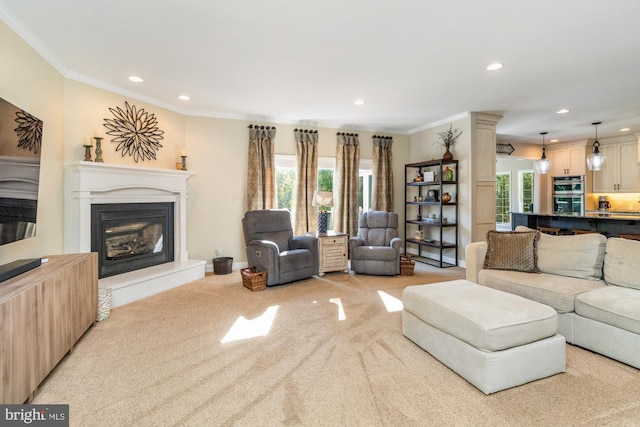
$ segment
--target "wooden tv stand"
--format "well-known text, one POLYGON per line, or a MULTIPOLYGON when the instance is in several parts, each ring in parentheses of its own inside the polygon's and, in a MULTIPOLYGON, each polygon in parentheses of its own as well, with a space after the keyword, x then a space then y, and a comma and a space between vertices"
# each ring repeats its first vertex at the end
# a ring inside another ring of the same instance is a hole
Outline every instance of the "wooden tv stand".
POLYGON ((32 401, 39 385, 64 356, 73 349, 74 345, 90 326, 94 324, 97 316, 98 292, 97 253, 54 255, 39 267, 0 284, 0 369, 3 374, 0 386, 0 404, 21 404, 32 401))

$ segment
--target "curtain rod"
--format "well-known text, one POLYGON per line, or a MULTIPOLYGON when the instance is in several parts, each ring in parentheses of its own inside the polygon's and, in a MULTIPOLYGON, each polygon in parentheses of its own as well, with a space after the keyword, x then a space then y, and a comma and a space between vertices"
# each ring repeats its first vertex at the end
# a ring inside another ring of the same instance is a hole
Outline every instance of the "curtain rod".
POLYGON ((358 134, 357 133, 353 133, 337 132, 336 136, 337 135, 352 136, 356 136, 357 138, 358 134))
POLYGON ((272 129, 276 129, 276 127, 274 126, 266 126, 266 127, 263 125, 252 125, 252 124, 247 127, 250 129, 251 129, 255 126, 256 129, 268 129, 266 130, 272 129))
POLYGON ((371 138, 379 138, 384 139, 388 139, 390 140, 394 138, 390 136, 388 136, 375 135, 371 138))
POLYGON ((300 129, 294 129, 294 132, 300 131, 306 133, 316 133, 317 135, 318 131, 316 130, 310 130, 304 129, 306 130, 300 129))

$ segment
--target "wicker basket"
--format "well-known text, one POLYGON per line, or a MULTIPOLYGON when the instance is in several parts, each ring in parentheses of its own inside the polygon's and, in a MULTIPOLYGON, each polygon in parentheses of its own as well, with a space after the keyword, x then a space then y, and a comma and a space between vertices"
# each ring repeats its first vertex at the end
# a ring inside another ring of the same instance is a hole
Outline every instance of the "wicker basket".
POLYGON ((266 288, 267 271, 257 271, 254 266, 250 268, 245 268, 240 270, 241 278, 242 276, 243 286, 253 291, 258 291, 262 290, 266 288))
POLYGON ((415 262, 411 259, 410 255, 401 255, 400 258, 400 263, 401 275, 403 275, 412 276, 414 271, 415 262))
POLYGON ((98 314, 96 320, 98 321, 102 321, 109 317, 111 308, 112 300, 112 288, 99 288, 98 301, 98 314))

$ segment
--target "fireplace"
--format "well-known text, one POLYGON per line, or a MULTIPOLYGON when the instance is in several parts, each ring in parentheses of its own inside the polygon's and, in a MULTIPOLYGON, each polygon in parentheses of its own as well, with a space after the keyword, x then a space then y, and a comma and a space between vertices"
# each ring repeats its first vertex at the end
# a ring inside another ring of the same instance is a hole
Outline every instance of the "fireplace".
POLYGON ((92 217, 91 250, 98 253, 99 266, 99 278, 107 277, 173 261, 174 257, 173 246, 173 214, 174 208, 173 203, 118 203, 114 204, 92 204, 92 217))
MULTIPOLYGON (((93 220, 94 209, 109 206, 119 206, 114 210, 105 211, 108 222, 100 228, 113 227, 109 233, 120 237, 108 242, 116 249, 104 255, 105 265, 124 260, 121 264, 137 268, 133 271, 100 273, 99 287, 112 289, 112 308, 191 282, 205 276, 205 260, 190 259, 187 250, 187 180, 194 172, 80 161, 68 164, 65 176, 66 193, 65 214, 65 253, 89 252, 94 250, 93 230, 96 226, 93 220), (119 216, 118 211, 133 206, 164 210, 161 216, 154 214, 128 224, 120 221, 126 221, 132 216, 130 212, 119 216), (138 241, 131 245, 124 240, 131 239, 131 233, 152 239, 154 249, 150 251, 135 247, 136 258, 126 256, 125 249, 138 245, 138 241), (160 247, 168 251, 155 266, 144 267, 137 264, 157 256, 154 250, 160 247), (149 229, 141 224, 151 222, 149 229), (174 241, 168 241, 170 233, 174 241), (166 214, 166 219, 157 219, 166 214)), ((103 246, 108 243, 103 242, 94 247, 103 246)))

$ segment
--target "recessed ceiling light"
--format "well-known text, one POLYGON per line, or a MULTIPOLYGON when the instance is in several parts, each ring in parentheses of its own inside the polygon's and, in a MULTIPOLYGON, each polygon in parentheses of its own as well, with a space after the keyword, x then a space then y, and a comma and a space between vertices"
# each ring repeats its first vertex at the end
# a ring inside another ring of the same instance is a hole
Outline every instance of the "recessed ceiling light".
POLYGON ((570 110, 565 108, 559 110, 557 110, 556 113, 559 114, 564 114, 570 112, 570 110))
POLYGON ((559 141, 557 140, 559 139, 553 139, 548 142, 550 142, 554 143, 559 141))
POLYGON ((189 101, 191 98, 187 95, 180 95, 177 97, 181 100, 185 101, 189 101))
POLYGON ((621 127, 620 132, 626 132, 632 130, 629 128, 622 128, 621 127))
POLYGON ((495 71, 500 69, 505 65, 502 63, 493 63, 489 65, 486 68, 487 71, 495 71))
POLYGON ((364 105, 365 101, 361 99, 357 99, 354 101, 354 105, 359 106, 360 106, 364 105))
POLYGON ((144 81, 141 77, 137 76, 129 76, 128 79, 129 80, 133 82, 140 83, 144 81))

